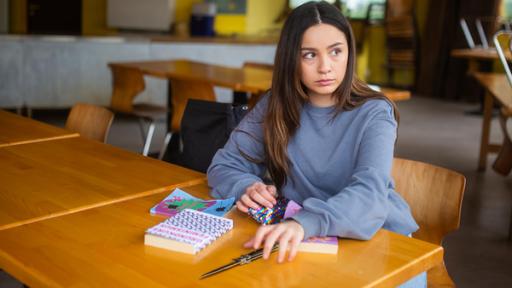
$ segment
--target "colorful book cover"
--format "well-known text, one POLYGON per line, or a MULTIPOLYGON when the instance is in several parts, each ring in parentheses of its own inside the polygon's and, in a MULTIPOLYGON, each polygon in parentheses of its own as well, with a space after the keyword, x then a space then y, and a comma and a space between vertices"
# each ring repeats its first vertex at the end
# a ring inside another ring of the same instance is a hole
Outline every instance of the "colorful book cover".
MULTIPOLYGON (((307 252, 320 253, 333 254, 337 254, 338 248, 338 238, 334 236, 327 236, 325 237, 311 237, 307 239, 303 240, 299 247, 299 251, 307 252)), ((290 200, 285 210, 284 219, 289 218, 293 216, 299 212, 302 208, 301 206, 292 200, 290 200)))
POLYGON ((185 209, 190 209, 204 212, 213 215, 221 217, 230 210, 234 202, 234 197, 225 199, 204 200, 193 196, 180 189, 177 188, 169 195, 159 203, 149 210, 152 215, 160 215, 168 217, 174 216, 179 212, 185 209))
POLYGON ((150 228, 146 231, 144 243, 147 245, 166 249, 191 254, 195 254, 207 246, 221 236, 233 228, 233 220, 205 213, 200 211, 188 209, 184 209, 175 215, 156 225, 150 228))

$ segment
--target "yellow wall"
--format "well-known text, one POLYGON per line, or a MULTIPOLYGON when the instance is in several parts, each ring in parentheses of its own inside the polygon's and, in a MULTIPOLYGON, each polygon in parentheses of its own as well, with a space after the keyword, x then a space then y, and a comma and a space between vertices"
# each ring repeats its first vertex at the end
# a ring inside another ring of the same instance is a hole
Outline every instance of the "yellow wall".
POLYGON ((9 21, 10 33, 15 34, 27 34, 27 17, 26 13, 27 7, 27 0, 17 0, 15 1, 9 1, 9 21))
POLYGON ((239 15, 221 14, 217 14, 215 18, 214 30, 217 34, 221 35, 244 34, 246 30, 246 15, 239 15))
POLYGON ((94 35, 109 35, 116 34, 116 29, 112 29, 107 27, 107 0, 86 0, 82 2, 82 33, 87 36, 94 35))
POLYGON ((183 22, 187 23, 189 22, 193 3, 199 3, 203 1, 199 0, 176 0, 176 22, 183 22))
POLYGON ((246 29, 246 34, 257 35, 265 35, 278 33, 279 30, 282 25, 282 23, 277 24, 273 22, 281 13, 286 1, 284 0, 248 0, 247 10, 246 29))

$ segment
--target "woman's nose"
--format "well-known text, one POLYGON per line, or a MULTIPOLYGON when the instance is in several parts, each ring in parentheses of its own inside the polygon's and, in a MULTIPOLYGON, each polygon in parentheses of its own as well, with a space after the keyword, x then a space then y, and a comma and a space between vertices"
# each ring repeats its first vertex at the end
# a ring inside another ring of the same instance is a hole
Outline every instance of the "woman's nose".
POLYGON ((326 56, 322 56, 324 57, 320 57, 318 67, 318 72, 322 74, 325 74, 331 72, 331 66, 330 59, 326 56))

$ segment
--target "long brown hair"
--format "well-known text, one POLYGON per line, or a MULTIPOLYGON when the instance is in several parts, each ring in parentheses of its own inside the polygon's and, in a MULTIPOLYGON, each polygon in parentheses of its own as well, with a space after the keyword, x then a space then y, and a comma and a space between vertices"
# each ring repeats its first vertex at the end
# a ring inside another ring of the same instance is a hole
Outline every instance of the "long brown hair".
MULTIPOLYGON (((350 110, 361 105, 370 99, 375 98, 388 99, 384 95, 371 89, 355 76, 355 65, 356 59, 355 42, 351 27, 348 21, 336 7, 326 2, 308 2, 294 9, 287 19, 283 27, 276 51, 271 91, 269 99, 267 112, 263 122, 264 132, 264 144, 266 155, 266 164, 270 175, 276 186, 280 188, 286 183, 289 172, 289 161, 287 153, 288 140, 294 135, 300 124, 300 115, 302 107, 308 100, 306 89, 301 82, 300 69, 300 50, 304 32, 311 26, 322 23, 332 25, 345 34, 349 48, 348 61, 345 76, 341 84, 333 93, 336 102, 335 107, 336 115, 345 110, 350 110)), ((394 106, 393 101, 388 101, 394 106)))

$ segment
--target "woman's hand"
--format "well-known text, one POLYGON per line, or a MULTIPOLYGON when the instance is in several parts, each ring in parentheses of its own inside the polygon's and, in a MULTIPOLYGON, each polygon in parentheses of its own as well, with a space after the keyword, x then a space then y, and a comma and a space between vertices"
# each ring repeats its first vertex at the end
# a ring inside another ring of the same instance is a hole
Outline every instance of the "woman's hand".
POLYGON ((237 208, 244 213, 248 213, 248 208, 259 209, 263 206, 268 208, 272 208, 276 203, 277 189, 272 185, 266 185, 260 182, 256 182, 248 187, 245 192, 236 203, 237 208))
POLYGON ((278 224, 261 226, 257 231, 255 236, 243 245, 248 248, 258 249, 264 241, 263 256, 264 260, 268 258, 275 243, 278 242, 279 246, 278 262, 283 263, 287 251, 289 248, 288 261, 292 261, 295 257, 300 243, 304 237, 304 229, 299 223, 293 220, 288 220, 278 224))

